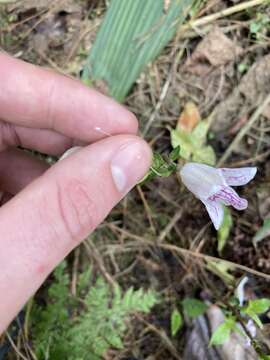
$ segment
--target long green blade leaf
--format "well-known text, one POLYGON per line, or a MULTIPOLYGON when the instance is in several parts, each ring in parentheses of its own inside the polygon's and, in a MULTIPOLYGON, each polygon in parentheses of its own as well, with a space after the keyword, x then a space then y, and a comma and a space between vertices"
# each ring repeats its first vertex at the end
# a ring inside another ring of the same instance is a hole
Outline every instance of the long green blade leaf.
POLYGON ((108 93, 119 101, 122 101, 139 75, 146 65, 156 57, 173 36, 180 23, 183 22, 187 15, 193 0, 171 0, 168 9, 165 9, 165 0, 112 0, 104 20, 99 31, 95 42, 92 48, 83 72, 83 80, 87 83, 102 82, 108 93))

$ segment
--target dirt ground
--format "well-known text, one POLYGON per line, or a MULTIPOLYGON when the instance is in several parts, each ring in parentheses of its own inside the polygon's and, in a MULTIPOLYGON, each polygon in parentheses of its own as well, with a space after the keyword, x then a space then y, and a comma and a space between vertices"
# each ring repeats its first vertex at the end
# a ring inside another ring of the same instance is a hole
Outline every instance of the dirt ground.
MULTIPOLYGON (((95 246, 99 262, 92 258, 96 268, 103 264, 107 272, 124 287, 151 287, 163 294, 166 300, 147 318, 134 320, 134 329, 127 334, 125 351, 112 353, 107 359, 181 359, 189 332, 188 325, 174 339, 170 335, 170 315, 175 303, 188 296, 196 297, 215 302, 229 295, 232 291, 222 277, 209 270, 207 255, 232 261, 230 270, 235 284, 245 272, 254 285, 252 290, 259 296, 270 297, 270 267, 270 240, 268 236, 254 247, 252 240, 264 219, 270 217, 270 105, 261 112, 251 127, 246 126, 256 111, 260 108, 270 89, 270 5, 266 4, 243 10, 215 19, 211 19, 202 26, 184 27, 179 28, 177 35, 156 60, 140 76, 124 103, 139 117, 140 131, 155 150, 163 153, 171 150, 169 127, 175 127, 186 103, 192 101, 203 119, 210 118, 212 123, 209 142, 213 147, 219 160, 244 126, 246 130, 241 140, 237 142, 222 165, 230 167, 258 166, 258 174, 255 181, 240 189, 239 193, 249 200, 249 208, 243 212, 232 211, 234 224, 222 254, 217 252, 217 235, 202 204, 193 197, 183 186, 176 175, 169 178, 157 179, 133 190, 113 211, 91 239, 95 246)), ((74 1, 25 0, 21 2, 0 6, 0 47, 18 58, 76 77, 79 76, 106 9, 106 1, 74 1)), ((205 0, 196 15, 197 20, 233 7, 245 2, 236 0, 205 0)), ((84 246, 80 247, 69 256, 70 270, 80 271, 80 263, 86 260, 84 246), (81 262, 75 262, 79 256, 81 262)), ((15 351, 10 355, 11 359, 19 358, 15 351)))

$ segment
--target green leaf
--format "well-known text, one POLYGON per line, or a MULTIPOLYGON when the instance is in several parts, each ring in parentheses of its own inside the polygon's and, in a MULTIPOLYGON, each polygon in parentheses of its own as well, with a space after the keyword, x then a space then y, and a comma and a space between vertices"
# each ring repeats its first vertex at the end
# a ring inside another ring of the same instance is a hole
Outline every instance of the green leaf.
POLYGON ((86 289, 89 285, 91 280, 91 267, 88 268, 88 269, 79 275, 78 284, 78 289, 79 293, 80 293, 86 289))
POLYGON ((246 312, 246 313, 257 325, 261 330, 263 328, 263 324, 257 314, 252 312, 246 312))
POLYGON ((268 299, 262 298, 264 299, 249 300, 249 302, 247 306, 244 308, 240 310, 247 315, 252 319, 253 319, 256 324, 261 328, 263 328, 263 325, 259 317, 258 318, 258 314, 262 314, 266 312, 270 307, 270 300, 268 299))
POLYGON ((175 148, 179 146, 180 146, 180 156, 186 160, 190 160, 193 150, 193 146, 190 139, 190 134, 188 133, 183 130, 176 130, 172 129, 170 132, 171 138, 171 143, 174 149, 175 148))
POLYGON ((205 121, 200 121, 196 126, 191 133, 191 135, 192 143, 197 147, 201 147, 206 143, 209 126, 208 122, 204 120, 205 121))
POLYGON ((175 147, 169 155, 169 159, 173 161, 175 161, 179 159, 180 155, 180 151, 181 149, 179 145, 175 147))
POLYGON ((265 219, 262 227, 258 230, 253 239, 253 243, 256 248, 257 244, 257 243, 264 239, 268 236, 270 236, 270 219, 268 218, 269 219, 265 219))
POLYGON ((262 354, 259 355, 259 360, 270 360, 270 355, 262 354))
POLYGON ((221 261, 207 261, 207 268, 213 273, 218 276, 223 280, 226 285, 230 285, 229 286, 234 284, 234 279, 233 275, 230 274, 229 271, 234 270, 233 266, 227 262, 225 261, 219 260, 221 261))
POLYGON ((168 42, 174 35, 180 24, 185 20, 188 15, 188 11, 194 0, 171 0, 168 10, 164 10, 164 0, 146 0, 142 1, 126 0, 111 0, 109 7, 98 33, 94 44, 91 48, 88 59, 83 72, 83 79, 89 79, 96 82, 102 82, 107 89, 110 95, 122 102, 133 84, 137 79, 140 73, 146 66, 150 62, 157 56, 168 42))
POLYGON ((200 121, 191 133, 182 129, 170 129, 171 141, 171 145, 175 148, 180 145, 180 156, 186 160, 190 160, 201 163, 205 163, 213 166, 216 162, 216 157, 213 147, 205 145, 207 138, 207 133, 209 126, 206 121, 200 121))
POLYGON ((66 268, 66 263, 64 262, 55 270, 54 275, 55 280, 48 289, 49 300, 44 308, 35 306, 31 318, 33 328, 32 339, 35 354, 39 360, 51 359, 55 360, 66 359, 78 360, 87 359, 99 360, 111 347, 122 350, 123 346, 122 338, 124 337, 130 316, 136 312, 140 312, 149 313, 152 307, 158 302, 157 295, 153 290, 145 291, 142 289, 134 290, 132 287, 125 292, 121 290, 119 285, 115 286, 113 291, 108 283, 100 276, 96 279, 94 283, 90 276, 91 271, 88 268, 79 278, 79 288, 84 291, 78 292, 80 301, 70 301, 74 298, 69 295, 70 281, 66 268), (87 281, 90 280, 91 284, 87 281))
POLYGON ((185 314, 189 317, 191 318, 195 318, 203 314, 207 309, 208 308, 206 304, 200 300, 193 298, 185 298, 182 302, 183 309, 185 314))
POLYGON ((233 220, 231 214, 231 212, 229 208, 224 206, 224 218, 221 226, 218 231, 217 235, 218 241, 218 250, 219 254, 221 254, 224 247, 225 246, 230 234, 231 229, 233 225, 233 220))
POLYGON ((251 23, 250 26, 250 32, 254 34, 258 33, 261 28, 261 24, 257 23, 255 21, 251 23))
POLYGON ((158 153, 154 153, 153 156, 152 164, 149 171, 148 172, 145 176, 140 182, 139 184, 142 184, 150 180, 155 177, 167 177, 169 176, 177 170, 177 164, 173 162, 170 158, 166 158, 162 156, 162 155, 158 153))
POLYGON ((205 146, 201 148, 194 150, 194 153, 192 159, 194 162, 198 162, 207 164, 212 166, 215 165, 216 161, 216 156, 214 150, 211 146, 205 146))
POLYGON ((249 301, 247 309, 251 310, 252 311, 257 314, 262 314, 266 312, 270 307, 270 300, 265 298, 261 298, 263 299, 249 300, 249 301))
POLYGON ((217 327, 217 328, 213 333, 211 337, 209 345, 212 346, 221 345, 225 343, 229 338, 231 333, 234 329, 236 325, 236 319, 233 317, 229 317, 225 319, 224 323, 223 323, 217 327))
POLYGON ((181 313, 175 308, 172 313, 171 316, 171 332, 172 336, 175 336, 179 330, 180 330, 183 325, 183 319, 181 313))

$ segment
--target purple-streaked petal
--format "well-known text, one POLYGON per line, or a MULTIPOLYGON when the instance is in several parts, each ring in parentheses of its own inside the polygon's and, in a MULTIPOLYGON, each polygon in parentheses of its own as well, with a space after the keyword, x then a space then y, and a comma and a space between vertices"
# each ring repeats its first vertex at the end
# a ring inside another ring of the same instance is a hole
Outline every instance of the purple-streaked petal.
POLYGON ((228 187, 223 186, 220 190, 208 198, 209 199, 207 200, 220 202, 227 206, 232 205, 235 209, 239 210, 243 210, 247 208, 248 204, 247 200, 240 197, 239 196, 232 188, 228 186, 228 187))
POLYGON ((219 169, 225 179, 227 184, 231 186, 239 186, 244 185, 251 181, 255 176, 257 171, 257 167, 246 167, 244 168, 236 168, 232 169, 228 168, 221 168, 219 169))
POLYGON ((220 227, 223 221, 224 215, 224 211, 223 206, 222 204, 215 201, 212 201, 208 200, 203 202, 211 219, 216 230, 218 230, 220 227))

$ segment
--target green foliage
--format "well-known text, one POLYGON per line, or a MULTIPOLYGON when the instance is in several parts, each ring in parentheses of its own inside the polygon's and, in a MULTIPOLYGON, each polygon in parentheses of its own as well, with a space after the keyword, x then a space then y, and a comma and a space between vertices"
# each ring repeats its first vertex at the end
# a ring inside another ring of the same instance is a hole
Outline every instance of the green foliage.
POLYGON ((270 355, 262 354, 259 355, 259 360, 270 360, 270 355))
MULTIPOLYGON (((208 306, 202 301, 195 298, 185 298, 181 303, 182 313, 184 313, 189 319, 193 319, 203 314, 207 310, 208 306)), ((170 318, 171 328, 171 333, 174 337, 177 333, 182 327, 184 323, 183 317, 180 311, 176 308, 175 308, 171 314, 171 320, 170 318)))
POLYGON ((13 3, 18 0, 0 0, 0 6, 2 4, 6 4, 13 3))
POLYGON ((270 236, 270 219, 268 218, 266 219, 265 219, 262 227, 258 230, 253 239, 253 243, 256 248, 257 244, 257 243, 264 239, 268 236, 270 236))
POLYGON ((228 340, 231 334, 231 332, 236 330, 236 318, 232 316, 230 316, 224 319, 226 320, 220 325, 217 328, 213 333, 210 340, 210 346, 222 345, 224 343, 228 340))
POLYGON ((240 74, 244 74, 248 69, 249 67, 246 63, 242 62, 243 63, 239 63, 237 66, 237 68, 240 74))
POLYGON ((118 349, 123 348, 122 338, 127 327, 127 320, 132 313, 139 312, 148 313, 157 302, 157 297, 155 293, 151 291, 145 292, 141 289, 135 291, 132 287, 123 293, 118 285, 112 290, 102 277, 98 277, 94 284, 89 287, 91 279, 91 272, 88 270, 81 275, 78 282, 78 294, 84 294, 83 298, 72 299, 69 293, 69 280, 68 276, 65 272, 65 263, 62 263, 55 271, 55 281, 50 287, 48 292, 49 300, 45 307, 35 306, 32 314, 33 330, 33 345, 36 355, 39 360, 47 359, 54 360, 60 360, 64 359, 75 360, 91 360, 100 359, 110 347, 118 349))
POLYGON ((108 93, 119 101, 123 100, 145 66, 157 56, 168 42, 172 38, 180 24, 184 21, 188 14, 188 10, 194 0, 171 0, 167 9, 163 0, 146 0, 142 1, 126 0, 111 0, 109 7, 104 20, 99 30, 94 44, 90 52, 83 74, 83 80, 93 82, 103 82, 103 86, 107 89, 108 93))
POLYGON ((177 310, 179 309, 175 308, 172 313, 171 316, 171 332, 172 336, 175 336, 179 330, 180 330, 183 325, 183 319, 181 313, 177 310))
POLYGON ((216 161, 216 158, 214 150, 211 146, 205 145, 207 140, 207 134, 209 129, 209 125, 207 121, 200 121, 196 126, 191 132, 186 131, 183 129, 171 129, 171 143, 174 148, 180 145, 180 155, 183 159, 196 162, 209 164, 210 165, 214 165, 216 161))
POLYGON ((218 241, 218 250, 219 254, 221 254, 224 247, 225 246, 230 234, 231 229, 233 225, 233 220, 231 214, 230 208, 224 206, 224 218, 221 226, 218 231, 217 235, 218 241))
POLYGON ((267 14, 258 12, 255 18, 254 17, 250 24, 249 30, 252 37, 259 41, 266 37, 267 32, 270 30, 270 20, 268 15, 267 14))
POLYGON ((222 279, 226 285, 230 286, 233 285, 235 280, 233 275, 229 272, 233 270, 234 270, 233 265, 225 261, 220 260, 218 261, 207 261, 207 268, 213 273, 222 279))
POLYGON ((203 301, 193 298, 185 298, 182 302, 183 310, 186 315, 190 318, 192 319, 197 317, 201 315, 207 310, 207 306, 203 301))
POLYGON ((158 153, 154 153, 153 155, 153 159, 152 164, 148 172, 145 176, 141 181, 141 183, 144 183, 154 178, 155 177, 167 177, 169 176, 173 173, 177 171, 177 165, 175 162, 179 157, 180 151, 180 147, 178 146, 168 155, 170 156, 162 156, 162 155, 158 153))
POLYGON ((248 317, 253 320, 252 327, 256 325, 262 329, 263 325, 258 315, 262 314, 268 311, 270 307, 270 300, 265 298, 252 300, 249 300, 248 304, 244 306, 239 305, 240 298, 242 303, 244 295, 243 294, 243 288, 246 282, 246 276, 240 282, 235 292, 237 296, 231 298, 228 303, 223 304, 222 308, 225 315, 225 319, 223 323, 215 329, 211 337, 209 345, 222 345, 228 340, 232 332, 238 333, 252 344, 257 354, 259 359, 265 359, 267 360, 269 355, 264 354, 263 349, 264 349, 263 344, 258 341, 255 337, 256 332, 253 334, 253 329, 249 329, 249 335, 244 332, 244 328, 248 329, 249 320, 248 317))
MULTIPOLYGON (((65 273, 66 263, 62 262, 57 268, 54 273, 55 280, 48 290, 48 295, 49 301, 44 309, 36 305, 33 307, 31 319, 34 319, 33 326, 33 343, 36 354, 40 359, 45 358, 45 354, 59 354, 60 357, 63 349, 66 347, 66 339, 64 339, 62 335, 68 330, 69 322, 69 315, 68 311, 71 304, 71 300, 69 296, 69 288, 68 290, 69 280, 68 275, 65 273)), ((58 360, 58 356, 53 358, 58 360)))
POLYGON ((241 309, 242 312, 247 315, 261 328, 263 327, 263 325, 258 315, 265 313, 270 307, 270 300, 265 298, 261 298, 263 299, 249 300, 249 301, 247 306, 241 309))

